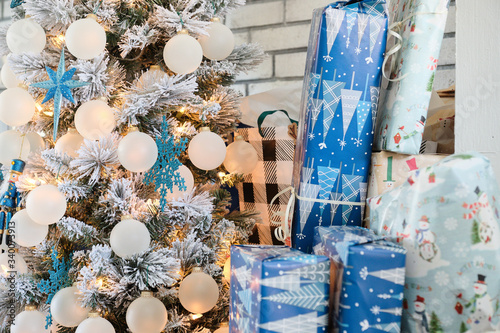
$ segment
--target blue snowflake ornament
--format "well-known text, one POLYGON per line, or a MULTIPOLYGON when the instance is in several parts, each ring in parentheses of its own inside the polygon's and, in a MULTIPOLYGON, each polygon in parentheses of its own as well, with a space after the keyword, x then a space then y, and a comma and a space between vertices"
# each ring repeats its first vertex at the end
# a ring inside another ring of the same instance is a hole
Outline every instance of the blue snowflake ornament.
POLYGON ((24 3, 24 0, 12 0, 10 6, 10 8, 15 8, 19 6, 24 3))
POLYGON ((160 206, 163 212, 167 202, 167 196, 168 192, 173 193, 174 186, 177 186, 180 191, 186 191, 187 189, 184 179, 177 170, 182 165, 178 158, 179 155, 186 149, 187 139, 185 138, 175 139, 175 137, 170 135, 168 129, 168 124, 164 116, 161 135, 156 138, 156 143, 158 147, 158 159, 154 165, 145 175, 145 180, 146 186, 154 182, 156 190, 160 189, 160 206))
POLYGON ((40 88, 48 90, 42 104, 47 102, 52 99, 54 99, 54 131, 53 135, 54 143, 56 140, 57 132, 61 108, 61 103, 63 97, 75 105, 75 101, 72 94, 71 89, 72 89, 88 85, 91 83, 72 80, 72 78, 77 68, 72 68, 65 72, 65 64, 64 47, 61 53, 59 64, 56 72, 47 66, 46 70, 50 80, 31 84, 32 87, 40 88))
MULTIPOLYGON (((71 267, 72 254, 67 262, 63 257, 61 260, 58 257, 58 253, 56 249, 52 248, 52 252, 51 257, 53 270, 49 270, 49 279, 40 281, 37 286, 41 292, 48 295, 46 303, 50 305, 53 298, 56 293, 60 290, 67 287, 71 286, 71 281, 69 277, 69 271, 71 267)), ((50 311, 46 318, 46 324, 45 328, 48 329, 52 324, 52 317, 50 311)))

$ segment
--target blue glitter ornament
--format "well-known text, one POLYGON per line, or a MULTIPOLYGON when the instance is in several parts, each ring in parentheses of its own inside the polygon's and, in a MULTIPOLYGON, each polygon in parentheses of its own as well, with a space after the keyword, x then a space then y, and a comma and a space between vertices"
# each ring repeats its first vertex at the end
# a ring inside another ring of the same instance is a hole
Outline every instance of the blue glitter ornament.
POLYGON ((156 190, 160 189, 160 206, 163 212, 167 202, 167 192, 173 193, 174 186, 177 186, 180 191, 186 191, 187 189, 184 179, 177 170, 182 165, 178 158, 179 155, 186 149, 187 139, 185 138, 175 139, 175 137, 170 135, 168 129, 168 124, 164 116, 162 127, 162 134, 156 138, 156 142, 159 154, 156 162, 152 168, 145 174, 145 184, 148 185, 154 182, 156 190))
POLYGON ((19 6, 24 3, 24 0, 12 0, 10 6, 10 8, 15 8, 19 6))
POLYGON ((57 72, 46 66, 46 68, 49 78, 47 81, 31 84, 31 87, 46 89, 48 90, 46 95, 42 103, 43 104, 54 98, 54 130, 53 139, 56 141, 57 132, 61 108, 61 103, 63 97, 73 103, 76 103, 72 95, 71 90, 72 89, 88 85, 91 83, 72 80, 72 78, 77 68, 72 68, 65 72, 65 64, 64 47, 61 52, 61 56, 58 67, 57 72))
MULTIPOLYGON (((49 270, 49 279, 40 281, 37 286, 41 292, 48 295, 46 303, 50 305, 53 298, 56 293, 60 290, 64 288, 68 287, 72 285, 71 280, 69 276, 69 271, 71 267, 72 255, 71 253, 68 261, 65 260, 65 258, 59 259, 58 256, 58 251, 54 248, 52 248, 51 258, 53 270, 49 270)), ((45 328, 48 329, 52 324, 52 317, 49 311, 46 320, 46 324, 45 328)))

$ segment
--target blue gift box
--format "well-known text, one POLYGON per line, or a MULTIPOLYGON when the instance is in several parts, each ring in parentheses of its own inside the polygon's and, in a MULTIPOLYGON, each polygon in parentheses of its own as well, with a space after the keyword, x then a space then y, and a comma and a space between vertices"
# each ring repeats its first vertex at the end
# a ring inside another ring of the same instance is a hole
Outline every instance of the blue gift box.
POLYGON ((402 247, 386 241, 381 237, 375 235, 373 231, 358 227, 335 226, 331 227, 316 227, 314 249, 316 254, 326 255, 331 258, 336 270, 334 297, 333 318, 334 326, 341 332, 400 332, 404 289, 406 250, 402 247))
POLYGON ((315 226, 354 225, 358 226, 362 225, 375 122, 377 114, 383 59, 386 44, 387 26, 387 16, 385 10, 385 1, 378 0, 370 1, 337 2, 315 11, 313 17, 302 101, 302 108, 295 160, 293 181, 297 196, 291 233, 292 247, 311 254, 315 226))
POLYGON ((327 332, 328 322, 330 270, 330 260, 324 256, 309 255, 285 246, 232 246, 231 251, 230 332, 234 333, 307 332, 327 332))

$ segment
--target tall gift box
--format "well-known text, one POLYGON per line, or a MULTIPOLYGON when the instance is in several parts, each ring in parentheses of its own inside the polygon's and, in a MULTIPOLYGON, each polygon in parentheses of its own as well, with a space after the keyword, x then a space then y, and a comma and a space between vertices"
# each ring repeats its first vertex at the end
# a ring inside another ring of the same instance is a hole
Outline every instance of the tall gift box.
POLYGON ((231 251, 230 332, 234 333, 309 332, 326 332, 328 320, 330 271, 330 263, 328 257, 309 255, 285 246, 232 246, 231 251))
POLYGON ((370 199, 370 226, 378 234, 391 236, 407 249, 405 299, 407 307, 403 313, 403 332, 485 332, 498 330, 500 326, 499 309, 500 287, 500 224, 499 205, 500 191, 489 161, 476 153, 449 156, 431 167, 421 169, 409 176, 405 184, 380 196, 370 199))
POLYGON ((399 0, 390 2, 391 34, 399 36, 387 52, 390 68, 390 82, 385 82, 381 102, 376 134, 375 146, 376 150, 387 150, 407 154, 418 154, 422 140, 426 120, 446 22, 449 0, 399 0))
POLYGON ((365 1, 337 2, 324 8, 315 10, 312 24, 302 104, 301 118, 296 150, 293 183, 297 194, 291 233, 291 243, 294 248, 311 253, 315 227, 319 225, 361 225, 367 191, 367 182, 378 100, 382 65, 387 33, 387 17, 385 11, 385 1, 365 1))
POLYGON ((317 227, 315 237, 315 253, 329 256, 332 260, 336 273, 335 281, 337 281, 334 292, 334 308, 332 313, 335 331, 352 333, 363 332, 400 332, 401 316, 403 309, 403 300, 405 269, 405 249, 387 241, 367 229, 357 227, 334 226, 330 227, 317 227))

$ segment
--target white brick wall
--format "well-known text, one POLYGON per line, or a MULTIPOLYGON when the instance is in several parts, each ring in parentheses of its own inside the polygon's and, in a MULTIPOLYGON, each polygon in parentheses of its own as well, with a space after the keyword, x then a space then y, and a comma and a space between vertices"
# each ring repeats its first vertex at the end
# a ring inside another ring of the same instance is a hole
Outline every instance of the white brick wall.
MULTIPOLYGON (((247 0, 247 5, 234 12, 227 20, 226 24, 232 29, 238 42, 255 42, 260 44, 269 56, 261 66, 251 73, 238 77, 238 89, 246 94, 253 94, 277 87, 289 84, 301 84, 304 73, 308 40, 313 9, 326 6, 332 2, 331 0, 247 0)), ((436 89, 446 88, 455 83, 455 54, 456 50, 455 41, 455 1, 451 0, 451 4, 443 42, 435 84, 436 89)))

